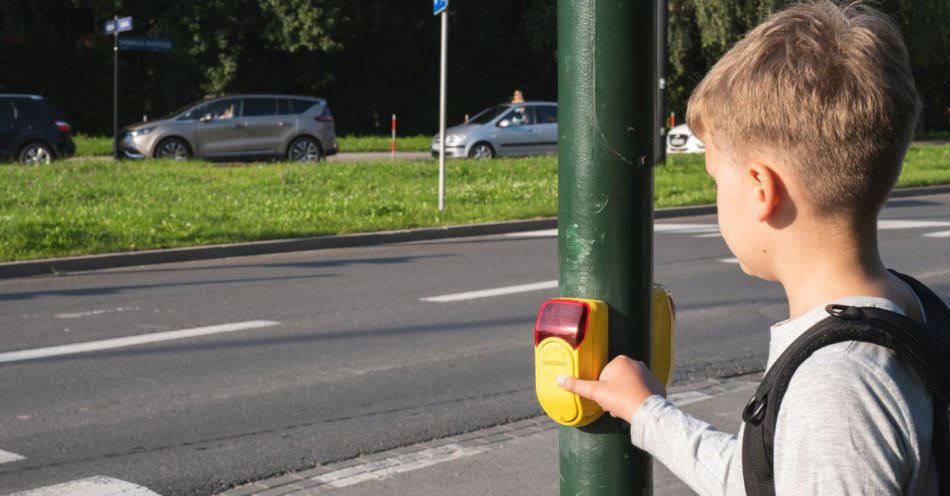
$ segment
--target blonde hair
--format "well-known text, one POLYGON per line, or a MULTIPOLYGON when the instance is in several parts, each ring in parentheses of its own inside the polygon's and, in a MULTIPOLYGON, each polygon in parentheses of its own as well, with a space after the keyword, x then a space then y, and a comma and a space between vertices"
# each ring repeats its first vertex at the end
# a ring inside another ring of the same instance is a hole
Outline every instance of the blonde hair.
POLYGON ((794 5, 769 17, 745 36, 718 61, 690 96, 687 115, 688 126, 704 141, 710 141, 735 160, 746 160, 759 153, 772 157, 791 168, 809 194, 810 202, 819 214, 877 214, 897 180, 919 111, 919 100, 909 67, 907 50, 897 29, 883 14, 857 2, 841 6, 827 0, 820 0, 794 5))

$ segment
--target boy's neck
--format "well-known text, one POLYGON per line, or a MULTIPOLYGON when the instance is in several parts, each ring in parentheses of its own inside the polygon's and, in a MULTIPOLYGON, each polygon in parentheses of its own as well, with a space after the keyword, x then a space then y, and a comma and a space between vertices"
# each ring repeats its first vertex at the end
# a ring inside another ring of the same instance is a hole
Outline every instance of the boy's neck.
POLYGON ((777 270, 778 281, 783 285, 788 299, 790 318, 794 319, 814 308, 850 296, 873 296, 895 300, 900 306, 906 299, 901 288, 895 285, 893 276, 887 271, 880 258, 876 236, 876 228, 866 235, 860 236, 846 230, 824 230, 807 237, 795 236, 793 240, 786 240, 787 244, 780 255, 784 262, 777 270))

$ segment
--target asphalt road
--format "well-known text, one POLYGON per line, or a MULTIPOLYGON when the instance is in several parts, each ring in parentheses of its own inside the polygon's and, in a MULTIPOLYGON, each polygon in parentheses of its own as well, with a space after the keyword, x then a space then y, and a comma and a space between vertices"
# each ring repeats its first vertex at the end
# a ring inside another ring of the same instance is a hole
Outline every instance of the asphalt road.
MULTIPOLYGON (((538 415, 533 392, 532 323, 540 302, 557 294, 550 282, 557 277, 556 239, 552 233, 540 232, 373 247, 280 254, 0 281, 0 495, 102 475, 141 485, 163 495, 213 493, 241 482, 538 415), (535 283, 546 283, 548 288, 443 302, 422 299, 535 283)), ((779 287, 743 276, 717 233, 714 216, 659 221, 655 238, 655 278, 674 291, 678 314, 677 379, 680 383, 759 371, 764 366, 768 325, 785 317, 787 310, 779 287)), ((884 212, 881 235, 884 258, 891 267, 915 274, 950 300, 950 194, 893 200, 884 212)))

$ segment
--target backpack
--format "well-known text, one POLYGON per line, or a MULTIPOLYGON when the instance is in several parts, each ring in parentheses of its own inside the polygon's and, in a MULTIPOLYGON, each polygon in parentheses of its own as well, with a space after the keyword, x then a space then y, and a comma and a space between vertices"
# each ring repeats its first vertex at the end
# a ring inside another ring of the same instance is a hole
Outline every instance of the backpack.
POLYGON ((780 404, 795 370, 815 351, 829 345, 846 341, 859 341, 873 343, 894 351, 897 357, 909 365, 933 396, 933 453, 940 479, 940 495, 950 495, 950 413, 947 406, 950 395, 950 310, 933 291, 911 277, 891 271, 910 286, 922 303, 927 323, 921 324, 905 316, 882 309, 841 305, 827 305, 826 310, 830 315, 806 331, 789 346, 768 371, 754 394, 745 407, 742 414, 745 427, 742 449, 743 475, 747 496, 773 496, 775 492, 773 466, 774 437, 780 404))

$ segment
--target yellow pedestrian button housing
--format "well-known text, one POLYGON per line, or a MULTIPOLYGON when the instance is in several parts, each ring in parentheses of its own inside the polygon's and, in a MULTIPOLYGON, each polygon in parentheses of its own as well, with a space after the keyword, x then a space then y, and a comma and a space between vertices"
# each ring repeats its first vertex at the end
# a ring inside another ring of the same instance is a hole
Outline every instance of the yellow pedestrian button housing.
MULTIPOLYGON (((554 298, 543 303, 538 314, 534 332, 535 355, 535 381, 537 397, 546 414, 562 425, 580 427, 590 424, 604 413, 596 403, 564 390, 556 384, 556 378, 563 374, 586 380, 598 379, 607 362, 608 306, 601 300, 574 298, 554 298)), ((672 382, 675 360, 675 307, 670 292, 661 285, 655 283, 652 296, 651 370, 666 387, 672 382)))
POLYGON ((596 403, 562 389, 556 383, 556 378, 563 374, 586 380, 597 380, 607 361, 607 334, 608 308, 605 302, 598 300, 574 298, 555 298, 542 303, 535 327, 535 354, 536 392, 539 402, 546 413, 557 422, 563 425, 579 427, 592 423, 602 415, 603 411, 596 403))
POLYGON ((652 351, 651 356, 651 370, 661 383, 669 387, 672 383, 675 361, 675 308, 671 294, 665 287, 659 284, 654 284, 652 299, 653 307, 653 322, 651 340, 652 351))

